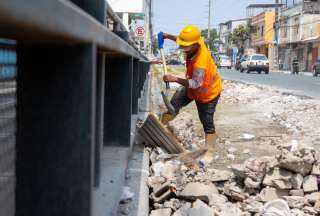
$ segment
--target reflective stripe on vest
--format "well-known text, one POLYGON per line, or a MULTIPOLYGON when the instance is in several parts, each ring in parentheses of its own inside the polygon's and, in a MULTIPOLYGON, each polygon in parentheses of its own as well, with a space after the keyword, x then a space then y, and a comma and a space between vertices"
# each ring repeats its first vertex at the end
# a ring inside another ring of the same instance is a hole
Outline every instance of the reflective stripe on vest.
POLYGON ((214 75, 211 80, 207 87, 200 87, 197 89, 194 90, 197 91, 199 93, 207 93, 210 88, 214 83, 216 78, 216 76, 214 75))

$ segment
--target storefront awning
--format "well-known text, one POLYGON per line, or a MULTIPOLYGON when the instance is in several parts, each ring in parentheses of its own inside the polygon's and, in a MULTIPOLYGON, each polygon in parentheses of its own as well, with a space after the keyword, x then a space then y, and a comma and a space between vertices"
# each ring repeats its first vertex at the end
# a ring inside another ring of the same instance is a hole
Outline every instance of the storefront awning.
POLYGON ((306 43, 318 41, 320 41, 320 35, 318 36, 310 37, 302 40, 301 42, 306 43))

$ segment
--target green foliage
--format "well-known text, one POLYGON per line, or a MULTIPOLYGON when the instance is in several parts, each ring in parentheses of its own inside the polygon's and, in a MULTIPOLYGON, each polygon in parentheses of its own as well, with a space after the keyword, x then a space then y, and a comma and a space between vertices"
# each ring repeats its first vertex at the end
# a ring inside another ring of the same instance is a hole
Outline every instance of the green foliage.
POLYGON ((208 41, 208 29, 204 29, 202 30, 201 31, 201 35, 204 39, 209 49, 214 52, 218 52, 216 51, 218 50, 215 43, 218 38, 218 34, 216 29, 210 29, 210 37, 208 41))
POLYGON ((228 39, 229 37, 230 42, 237 46, 239 49, 240 53, 243 53, 244 49, 245 41, 249 39, 250 39, 250 28, 249 30, 248 26, 241 25, 235 29, 234 30, 231 34, 230 32, 228 39))

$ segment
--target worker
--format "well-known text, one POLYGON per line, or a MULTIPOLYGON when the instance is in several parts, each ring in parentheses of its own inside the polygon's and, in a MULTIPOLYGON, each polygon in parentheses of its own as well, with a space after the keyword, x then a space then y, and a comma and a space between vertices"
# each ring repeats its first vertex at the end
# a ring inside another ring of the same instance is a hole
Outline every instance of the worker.
POLYGON ((178 43, 180 49, 185 53, 186 59, 186 69, 185 78, 178 77, 171 74, 167 74, 163 76, 163 81, 168 82, 174 82, 182 85, 175 93, 170 101, 175 110, 175 115, 169 114, 169 112, 166 113, 168 121, 172 120, 179 112, 181 108, 187 105, 194 100, 197 107, 199 117, 205 133, 205 144, 206 152, 203 158, 206 163, 210 163, 211 162, 216 145, 217 136, 214 121, 214 115, 220 96, 222 89, 222 85, 220 75, 218 74, 216 65, 212 58, 210 51, 207 48, 201 36, 200 31, 196 26, 188 25, 182 29, 178 37, 167 33, 160 32, 164 39, 169 39, 178 43))

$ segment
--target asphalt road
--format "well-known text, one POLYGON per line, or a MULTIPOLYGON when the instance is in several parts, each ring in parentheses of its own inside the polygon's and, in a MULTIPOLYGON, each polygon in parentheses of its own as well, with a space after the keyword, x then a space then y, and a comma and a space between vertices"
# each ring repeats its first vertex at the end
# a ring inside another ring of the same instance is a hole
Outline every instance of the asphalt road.
POLYGON ((236 70, 220 69, 220 73, 223 79, 238 81, 249 83, 259 84, 271 86, 292 91, 295 91, 295 94, 308 96, 313 98, 320 99, 320 77, 316 77, 301 75, 295 75, 279 73, 271 73, 267 75, 263 74, 252 73, 248 74, 237 71, 236 70))

